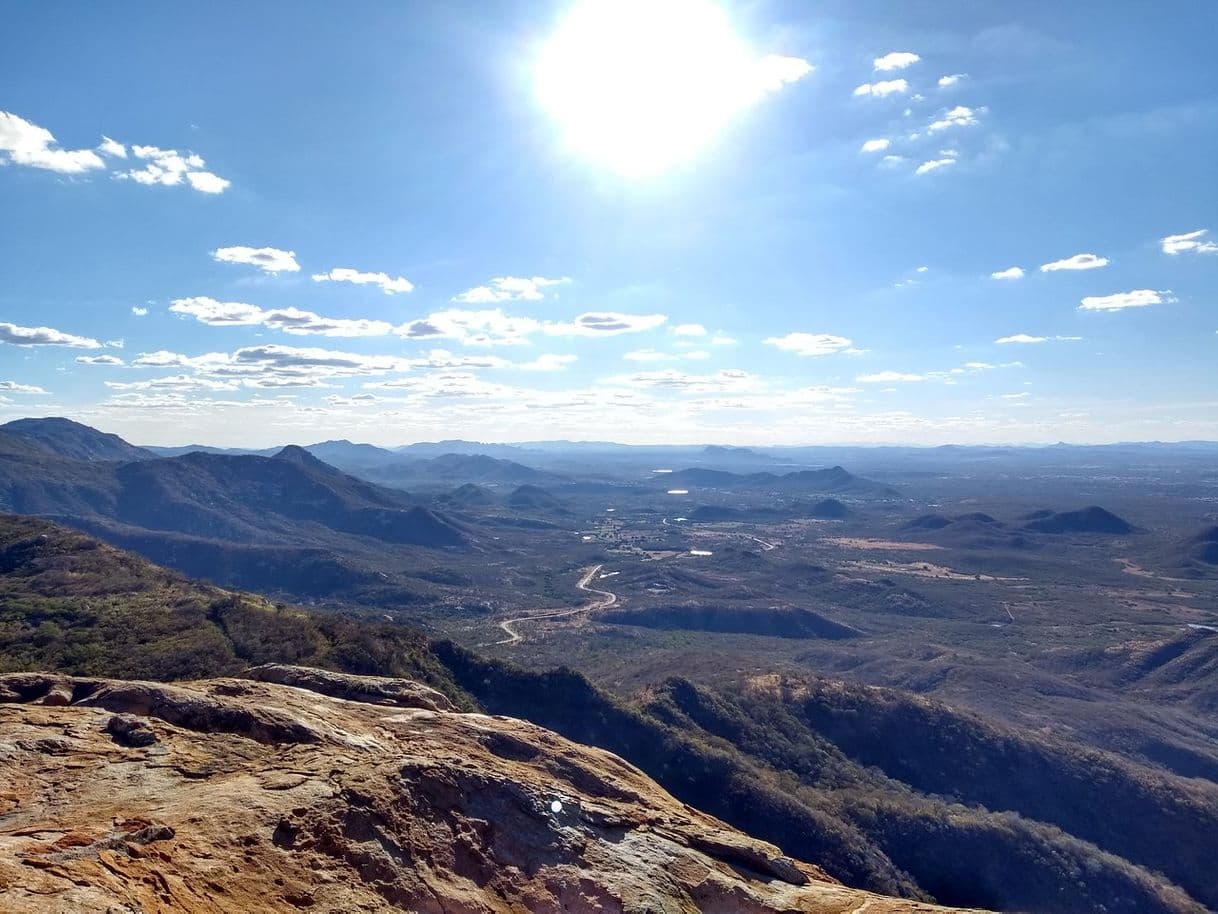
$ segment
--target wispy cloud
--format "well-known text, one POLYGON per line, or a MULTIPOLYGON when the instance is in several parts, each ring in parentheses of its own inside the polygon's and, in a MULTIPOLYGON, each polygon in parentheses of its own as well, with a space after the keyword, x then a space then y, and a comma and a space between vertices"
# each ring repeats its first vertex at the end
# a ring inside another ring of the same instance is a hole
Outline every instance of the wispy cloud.
POLYGON ((873 384, 884 383, 911 383, 926 380, 923 375, 886 370, 876 373, 859 375, 855 380, 859 383, 873 384))
POLYGON ((368 284, 379 286, 385 294, 398 294, 412 292, 414 284, 404 277, 392 277, 382 272, 363 272, 350 268, 334 268, 325 273, 313 274, 311 278, 315 282, 345 282, 359 285, 368 284))
POLYGON ((994 342, 1001 345, 1014 344, 1039 344, 1051 341, 1074 342, 1081 341, 1082 337, 1072 336, 1039 336, 1022 333, 997 338, 994 342))
POLYGON ((542 326, 540 322, 532 318, 507 315, 501 309, 469 310, 453 308, 431 313, 425 317, 410 321, 394 329, 397 335, 410 339, 449 339, 468 345, 484 346, 519 345, 527 343, 530 335, 537 332, 542 326))
POLYGON ((270 247, 255 248, 246 246, 230 246, 216 249, 210 253, 214 261, 253 266, 267 273, 274 274, 282 272, 296 272, 301 270, 293 252, 270 247))
POLYGON ((515 300, 541 300, 544 296, 544 289, 571 282, 570 277, 548 278, 540 276, 526 277, 505 276, 492 278, 486 285, 478 286, 454 296, 454 301, 470 304, 484 304, 515 300))
POLYGON ((880 57, 874 59, 873 63, 875 71, 890 71, 904 69, 921 60, 920 56, 914 52, 904 51, 890 52, 880 57))
POLYGON ((579 359, 576 355, 568 354, 547 354, 540 355, 535 359, 529 362, 521 363, 516 366, 519 370, 538 372, 552 372, 565 370, 579 359))
POLYGON ((273 309, 264 309, 252 304, 237 302, 222 302, 205 296, 173 300, 169 312, 195 319, 202 323, 214 326, 264 326, 290 334, 344 337, 383 336, 393 332, 394 326, 388 322, 375 320, 330 318, 292 307, 273 309))
POLYGON ((599 337, 640 332, 656 328, 667 322, 667 316, 662 314, 640 315, 627 314, 616 312, 588 312, 580 315, 570 322, 551 322, 544 325, 542 329, 547 334, 553 336, 574 336, 599 337))
POLYGON ((1109 259, 1090 253, 1081 253, 1059 260, 1044 264, 1039 268, 1041 272, 1070 271, 1080 271, 1101 268, 1109 264, 1109 259))
POLYGON ((1207 228, 1188 233, 1168 236, 1161 239, 1161 248, 1164 253, 1171 255, 1186 253, 1218 254, 1218 244, 1205 238, 1208 233, 1207 228))
POLYGON ((892 142, 886 138, 877 138, 865 141, 860 148, 860 152, 867 153, 882 152, 888 149, 892 142))
POLYGON ((134 316, 141 317, 146 316, 149 312, 148 308, 140 306, 131 306, 131 312, 134 316))
POLYGON ((79 356, 74 359, 75 363, 90 365, 116 367, 125 365, 123 360, 115 356, 102 354, 94 356, 79 356))
POLYGON ((666 369, 613 377, 608 380, 612 383, 636 387, 670 390, 685 393, 739 392, 755 389, 760 386, 760 380, 755 375, 740 369, 724 369, 711 374, 691 374, 672 369, 666 369))
POLYGON ((102 349, 102 343, 95 339, 72 334, 48 327, 28 327, 7 323, 0 323, 0 342, 23 347, 46 346, 87 349, 102 349))
POLYGON ((850 350, 854 344, 851 339, 830 334, 799 332, 792 332, 780 337, 765 338, 764 343, 794 354, 807 357, 816 357, 829 355, 850 350))
POLYGON ((968 74, 959 73, 947 75, 940 77, 937 84, 941 88, 948 88, 956 85, 968 78, 968 74))
POLYGON ((1175 302, 1169 291, 1160 291, 1144 289, 1102 296, 1091 296, 1083 298, 1078 310, 1105 311, 1115 311, 1175 302))
POLYGON ((45 394, 48 392, 41 387, 34 385, 30 385, 9 380, 0 381, 0 391, 8 393, 33 394, 45 394))

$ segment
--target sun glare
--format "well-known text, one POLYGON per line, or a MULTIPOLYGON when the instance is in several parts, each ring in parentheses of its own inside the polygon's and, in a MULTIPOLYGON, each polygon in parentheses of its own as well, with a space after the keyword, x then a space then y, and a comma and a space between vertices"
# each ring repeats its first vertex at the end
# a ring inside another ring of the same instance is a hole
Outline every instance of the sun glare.
POLYGON ((734 31, 723 10, 710 0, 582 0, 567 14, 543 50, 536 71, 536 89, 541 106, 560 124, 566 144, 576 153, 605 164, 625 176, 638 177, 659 173, 699 152, 733 115, 812 69, 803 59, 772 56, 758 57, 734 31))

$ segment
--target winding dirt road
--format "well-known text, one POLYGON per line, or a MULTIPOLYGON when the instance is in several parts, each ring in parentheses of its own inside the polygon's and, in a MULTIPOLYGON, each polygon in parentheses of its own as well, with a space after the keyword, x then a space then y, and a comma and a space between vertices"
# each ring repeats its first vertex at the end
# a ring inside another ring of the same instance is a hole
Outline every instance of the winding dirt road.
POLYGON ((617 601, 617 594, 590 586, 592 581, 604 566, 596 565, 587 571, 577 584, 577 588, 597 597, 585 605, 571 609, 553 610, 543 611, 502 621, 498 626, 509 636, 495 644, 516 644, 523 640, 523 636, 517 631, 516 626, 521 623, 553 619, 588 613, 614 605, 617 601))

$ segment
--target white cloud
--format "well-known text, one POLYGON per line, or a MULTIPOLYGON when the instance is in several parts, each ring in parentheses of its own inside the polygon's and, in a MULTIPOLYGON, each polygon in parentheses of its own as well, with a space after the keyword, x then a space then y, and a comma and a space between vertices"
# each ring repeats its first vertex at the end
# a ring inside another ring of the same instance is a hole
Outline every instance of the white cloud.
POLYGON ((1174 302, 1170 292, 1145 289, 1103 296, 1091 296, 1083 298, 1079 310, 1108 311, 1114 311, 1174 302))
POLYGON ((163 350, 142 354, 131 363, 135 368, 185 369, 202 376, 220 380, 240 380, 244 385, 255 387, 318 386, 324 379, 382 374, 410 370, 411 363, 395 356, 361 354, 317 348, 301 348, 269 344, 242 348, 231 353, 215 352, 192 356, 163 350))
POLYGON ((529 335, 541 329, 541 323, 531 318, 509 316, 499 309, 472 311, 460 309, 448 309, 413 320, 394 328, 393 333, 408 339, 445 339, 454 340, 466 345, 517 345, 527 343, 529 335))
MULTIPOLYGON (((47 130, 11 113, 0 111, 0 164, 8 163, 49 170, 64 174, 75 174, 107 168, 103 155, 112 159, 128 159, 128 147, 105 135, 96 149, 67 150, 60 148, 53 135, 47 130)), ((181 155, 174 150, 164 150, 157 147, 132 145, 129 153, 146 163, 142 167, 114 173, 116 177, 133 180, 142 184, 178 185, 185 181, 196 190, 212 194, 220 193, 230 185, 229 181, 205 169, 205 161, 196 154, 181 155)))
POLYGON ((214 326, 264 326, 291 334, 346 337, 384 336, 394 332, 394 326, 388 322, 375 320, 328 318, 292 307, 273 309, 263 309, 255 305, 237 302, 221 302, 205 296, 174 300, 169 309, 173 313, 194 318, 202 323, 214 326))
POLYGON ((231 182, 209 171, 189 171, 185 176, 194 189, 201 192, 212 194, 217 194, 221 193, 230 186, 231 182))
POLYGON ((993 272, 990 277, 997 280, 1016 280, 1024 277, 1025 271, 1020 267, 1014 266, 1004 270, 993 272))
POLYGON ((780 337, 771 337, 764 340, 765 344, 802 356, 812 357, 828 355, 845 351, 851 348, 853 344, 852 340, 844 337, 827 334, 818 334, 802 332, 793 332, 780 337))
POLYGON ((737 343, 736 339, 724 333, 718 333, 710 339, 711 345, 733 345, 737 343))
POLYGON ((80 356, 75 358, 76 363, 91 365, 106 366, 121 366, 125 364, 122 359, 111 355, 99 355, 95 356, 80 356))
POLYGON ((1021 333, 999 338, 994 341, 997 344, 1036 344, 1048 341, 1048 337, 1030 335, 1021 333))
POLYGON ((887 150, 891 144, 891 140, 884 138, 866 140, 861 146, 860 151, 864 153, 881 152, 887 150))
POLYGON ((947 157, 925 161, 914 170, 917 175, 923 175, 936 170, 955 165, 956 159, 953 155, 947 157))
POLYGON ((1039 268, 1041 272, 1068 271, 1077 271, 1101 268, 1107 265, 1110 261, 1106 258, 1090 253, 1080 253, 1064 259, 1044 264, 1039 268))
POLYGON ((634 315, 615 312, 587 312, 580 315, 570 322, 552 322, 544 325, 543 330, 549 336, 575 336, 598 337, 640 332, 657 328, 667 321, 667 316, 662 314, 634 315))
POLYGON ((695 323, 679 324, 672 328, 674 333, 679 336, 692 337, 704 337, 709 333, 703 325, 695 323))
POLYGON ((94 349, 102 348, 102 343, 94 339, 71 334, 47 327, 27 327, 15 325, 11 323, 0 323, 0 342, 20 346, 57 346, 71 348, 94 349))
POLYGON ((891 52, 875 59, 873 63, 875 71, 890 71, 903 69, 921 60, 920 56, 912 52, 905 51, 901 52, 891 52))
POLYGON ((1001 394, 999 398, 1006 400, 1022 400, 1030 398, 1031 394, 1028 392, 1021 392, 1017 393, 1001 394))
POLYGON ((547 354, 540 355, 533 361, 522 363, 516 366, 521 370, 539 372, 551 372, 564 370, 578 360, 577 356, 569 354, 547 354))
POLYGON ((1166 236, 1161 239, 1161 248, 1164 254, 1177 255, 1183 253, 1218 253, 1218 243, 1203 239, 1208 233, 1207 228, 1184 234, 1166 236))
POLYGON ((246 246, 234 246, 216 249, 210 253, 214 261, 254 266, 266 273, 276 274, 282 272, 296 272, 300 270, 293 251, 287 251, 270 247, 255 248, 246 246))
POLYGON ((177 186, 185 181, 198 191, 213 194, 220 193, 230 186, 230 182, 205 169, 206 163, 202 157, 193 153, 180 154, 177 150, 134 144, 130 147, 132 155, 146 163, 143 167, 122 172, 117 176, 146 185, 177 186))
POLYGON ((756 61, 754 75, 757 93, 776 92, 782 89, 786 84, 795 82, 814 71, 814 67, 805 59, 796 57, 777 55, 767 55, 756 61))
POLYGON ((756 389, 761 385, 756 376, 739 369, 724 369, 712 374, 700 375, 686 373, 673 369, 666 369, 613 377, 608 380, 612 383, 635 387, 670 390, 685 393, 743 392, 756 389))
POLYGON ((127 159, 127 150, 124 145, 108 137, 103 136, 102 141, 97 148, 100 153, 107 156, 127 159))
POLYGON ((403 361, 400 366, 403 370, 414 369, 444 370, 499 369, 510 367, 512 363, 500 357, 488 355, 457 355, 447 350, 433 349, 425 356, 403 361))
POLYGON ((951 74, 939 78, 938 83, 939 88, 946 88, 954 86, 963 80, 968 78, 968 74, 951 74))
POLYGON ((529 278, 507 276, 492 278, 487 285, 478 286, 454 296, 453 300, 468 304, 485 304, 513 300, 541 300, 544 296, 544 288, 571 282, 570 277, 550 278, 535 276, 529 278))
POLYGON ((363 272, 350 268, 334 268, 326 273, 312 274, 312 280, 316 282, 346 282, 356 284, 373 284, 379 286, 385 294, 395 294, 412 292, 414 285, 409 280, 403 277, 392 277, 382 272, 363 272))
POLYGON ((1065 336, 1059 335, 1051 337, 1030 335, 1022 333, 1012 335, 998 338, 994 342, 997 344, 1038 344, 1050 341, 1071 342, 1076 342, 1081 341, 1082 337, 1072 336, 1065 336))
POLYGON ((131 306, 131 313, 135 316, 140 317, 145 316, 149 313, 148 308, 139 306, 131 306))
POLYGON ((138 391, 161 390, 185 391, 192 390, 219 391, 234 390, 241 386, 235 381, 222 381, 201 377, 182 375, 175 375, 145 380, 128 382, 106 381, 105 386, 111 389, 123 391, 138 391))
POLYGON ((869 384, 876 383, 919 382, 925 379, 922 375, 907 373, 903 373, 889 370, 876 373, 860 375, 856 378, 856 382, 869 384))
POLYGON ((979 123, 976 116, 977 112, 970 108, 963 106, 957 106, 945 113, 942 118, 931 123, 927 129, 931 132, 936 132, 955 127, 973 126, 979 123))
POLYGON ((13 381, 0 381, 0 391, 4 391, 10 393, 37 394, 47 394, 46 390, 38 386, 24 384, 13 381))
POLYGON ((897 79, 859 85, 852 93, 857 97, 883 97, 894 94, 902 94, 908 91, 908 82, 904 79, 897 79))
POLYGON ((0 163, 9 163, 53 171, 64 174, 76 174, 106 167, 101 157, 92 149, 67 150, 61 149, 51 132, 12 113, 0 111, 0 163))

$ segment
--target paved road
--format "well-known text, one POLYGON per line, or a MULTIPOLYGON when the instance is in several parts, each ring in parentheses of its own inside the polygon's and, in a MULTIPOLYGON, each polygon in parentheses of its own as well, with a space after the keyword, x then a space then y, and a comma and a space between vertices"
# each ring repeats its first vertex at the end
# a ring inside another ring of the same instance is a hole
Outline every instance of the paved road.
POLYGON ((576 585, 578 589, 594 595, 594 599, 582 606, 570 609, 552 610, 538 612, 500 622, 499 627, 509 636, 495 644, 516 644, 524 639, 515 626, 522 623, 559 618, 587 613, 614 605, 617 601, 617 595, 609 591, 592 587, 591 582, 602 569, 604 565, 597 565, 588 570, 576 585))

